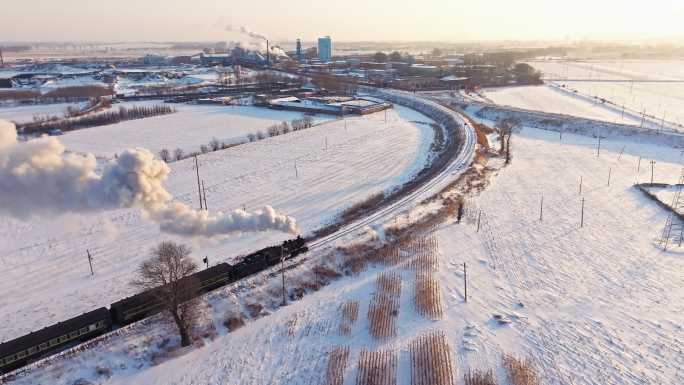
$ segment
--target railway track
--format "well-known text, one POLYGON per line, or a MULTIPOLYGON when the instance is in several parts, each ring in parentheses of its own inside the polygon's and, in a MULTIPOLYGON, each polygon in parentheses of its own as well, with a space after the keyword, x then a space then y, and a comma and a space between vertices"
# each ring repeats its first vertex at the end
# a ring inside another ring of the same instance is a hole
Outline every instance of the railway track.
MULTIPOLYGON (((404 104, 411 101, 409 108, 415 108, 417 103, 423 103, 424 107, 422 112, 438 122, 444 119, 436 119, 424 110, 434 109, 449 118, 460 133, 461 144, 457 156, 448 163, 432 178, 422 185, 401 198, 388 203, 365 217, 347 224, 334 233, 312 240, 309 244, 310 251, 320 249, 339 239, 356 232, 367 226, 378 223, 400 212, 415 202, 426 198, 438 191, 444 184, 467 169, 473 158, 477 141, 475 132, 473 127, 467 124, 466 119, 459 114, 433 101, 412 94, 407 92, 391 90, 376 90, 376 95, 389 100, 398 104, 404 104)), ((460 135, 453 135, 449 140, 458 140, 460 135)))

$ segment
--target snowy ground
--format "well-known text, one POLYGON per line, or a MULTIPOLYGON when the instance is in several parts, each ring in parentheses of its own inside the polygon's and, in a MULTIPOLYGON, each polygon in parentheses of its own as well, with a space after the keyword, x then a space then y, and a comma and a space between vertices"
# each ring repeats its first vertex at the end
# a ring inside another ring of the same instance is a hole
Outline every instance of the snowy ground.
POLYGON ((573 61, 557 60, 547 61, 541 60, 528 63, 542 72, 545 78, 562 79, 612 80, 684 80, 684 61, 680 60, 595 60, 573 61))
MULTIPOLYGON (((209 210, 230 210, 243 207, 250 211, 267 204, 297 219, 305 235, 334 218, 341 210, 378 192, 390 189, 406 181, 424 166, 433 137, 432 127, 411 121, 431 121, 426 117, 406 108, 398 107, 389 111, 387 124, 384 113, 333 121, 313 128, 200 156, 200 174, 205 181, 209 210)), ((98 214, 35 219, 27 222, 4 218, 0 226, 0 260, 6 272, 0 286, 3 324, 0 330, 0 340, 6 340, 112 302, 135 292, 127 284, 139 263, 146 258, 148 250, 160 240, 173 238, 160 233, 156 225, 142 218, 137 210, 131 209, 98 214), (95 276, 90 276, 85 250, 93 254, 95 276)), ((265 233, 218 240, 181 239, 192 244, 198 263, 205 255, 215 263, 282 241, 287 234, 265 233)), ((172 171, 166 187, 180 201, 198 207, 194 161, 189 159, 171 164, 172 171)), ((110 143, 125 142, 128 132, 112 131, 109 136, 100 135, 110 143)))
MULTIPOLYGON (((684 384, 684 290, 680 284, 684 275, 683 251, 662 252, 655 243, 668 213, 633 188, 633 183, 651 178, 647 160, 655 160, 655 182, 677 183, 682 159, 680 150, 640 143, 637 139, 606 139, 601 156, 597 158, 592 138, 567 134, 560 144, 556 133, 527 128, 513 137, 513 163, 502 169, 483 193, 467 201, 468 216, 463 224, 446 223, 436 229, 439 283, 445 315, 439 320, 429 320, 417 314, 413 303, 414 271, 407 267, 373 267, 359 276, 340 279, 326 288, 229 334, 219 325, 217 339, 178 358, 151 367, 132 358, 158 341, 147 325, 140 328, 142 335, 125 339, 127 355, 120 354, 121 348, 107 344, 21 378, 16 383, 49 383, 70 385, 78 378, 86 378, 98 384, 167 384, 182 385, 212 383, 235 384, 323 384, 330 350, 335 346, 350 346, 349 364, 344 372, 344 384, 355 384, 361 348, 388 349, 398 355, 397 384, 410 384, 410 341, 430 331, 441 330, 447 335, 459 385, 467 369, 493 369, 499 384, 507 384, 501 364, 502 352, 532 357, 545 384, 684 384), (369 334, 368 307, 378 273, 391 269, 402 276, 397 336, 377 341, 369 334), (350 300, 359 302, 359 317, 348 336, 339 335, 340 305, 350 300), (464 302, 462 263, 468 266, 468 303, 464 302), (96 367, 115 368, 112 378, 95 374, 96 367), (495 313, 511 322, 503 326, 493 319, 495 313), (475 228, 478 210, 483 212, 480 232, 475 228), (584 227, 580 227, 582 198, 585 202, 584 227), (539 217, 543 194, 543 219, 539 217), (643 158, 639 173, 637 167, 639 157, 643 158)), ((213 295, 213 312, 221 314, 235 305, 235 297, 220 292, 213 295)))
POLYGON ((482 92, 486 97, 496 104, 531 110, 570 115, 604 121, 628 124, 640 124, 640 118, 628 114, 624 115, 617 110, 584 98, 575 97, 570 93, 548 85, 529 86, 498 88, 487 89, 482 92))
POLYGON ((681 286, 684 264, 681 253, 663 253, 652 244, 665 220, 665 212, 632 188, 638 154, 658 159, 657 179, 670 182, 678 176, 680 151, 629 143, 630 153, 616 161, 623 142, 612 141, 606 145, 611 149, 598 159, 584 137, 570 136, 562 146, 551 133, 530 129, 515 137, 514 163, 502 171, 490 188, 472 202, 485 212, 484 228, 477 234, 472 216, 469 225, 446 225, 438 230, 440 265, 439 273, 446 314, 442 321, 429 321, 417 315, 412 307, 412 271, 400 269, 403 279, 398 337, 384 342, 373 341, 368 332, 367 307, 378 270, 367 271, 358 278, 346 279, 276 314, 222 338, 202 349, 133 377, 122 378, 111 383, 186 384, 219 382, 231 384, 299 384, 320 383, 327 360, 322 357, 333 345, 347 345, 352 347, 344 384, 354 384, 357 357, 362 347, 394 349, 399 354, 398 384, 410 384, 408 344, 415 337, 435 328, 447 333, 460 379, 466 369, 494 369, 501 383, 506 385, 500 361, 502 351, 533 357, 546 384, 671 384, 684 382, 683 325, 684 290, 681 286), (336 307, 348 300, 360 301, 360 318, 349 337, 339 337, 335 329, 340 319, 336 307), (462 262, 468 263, 469 303, 463 301, 462 262), (579 227, 581 198, 587 199, 585 228, 579 227), (492 319, 493 314, 506 315, 513 323, 503 327, 492 319), (288 333, 288 319, 297 318, 298 328, 292 336, 288 333), (540 193, 545 195, 543 222, 539 222, 540 193), (583 196, 576 189, 580 175, 584 179, 583 196), (609 168, 613 170, 610 188, 606 185, 609 168))
MULTIPOLYGON (((199 151, 201 144, 208 144, 214 137, 227 144, 246 141, 248 133, 265 132, 269 126, 284 121, 290 122, 295 119, 300 119, 304 116, 298 112, 273 110, 249 106, 230 106, 171 104, 178 111, 173 114, 123 122, 116 124, 72 131, 60 138, 70 151, 82 153, 92 153, 100 157, 110 158, 128 148, 141 147, 149 149, 156 154, 162 149, 174 150, 180 148, 187 152, 199 151)), ((130 102, 114 105, 113 108, 163 104, 163 100, 158 101, 130 102)), ((319 115, 314 118, 315 124, 335 119, 333 116, 319 115)))
POLYGON ((684 124, 684 62, 675 60, 645 60, 603 61, 536 61, 528 63, 543 72, 545 79, 554 79, 555 84, 563 84, 567 87, 589 96, 602 98, 611 101, 614 105, 625 108, 639 114, 643 112, 656 118, 678 124, 684 124), (673 83, 655 83, 647 81, 677 81, 673 83), (618 83, 613 80, 623 80, 618 83))
POLYGON ((32 122, 35 115, 43 117, 48 116, 54 116, 63 117, 68 107, 73 107, 82 108, 84 104, 82 103, 58 103, 54 104, 40 104, 24 106, 0 107, 0 119, 12 121, 16 123, 25 123, 32 122))

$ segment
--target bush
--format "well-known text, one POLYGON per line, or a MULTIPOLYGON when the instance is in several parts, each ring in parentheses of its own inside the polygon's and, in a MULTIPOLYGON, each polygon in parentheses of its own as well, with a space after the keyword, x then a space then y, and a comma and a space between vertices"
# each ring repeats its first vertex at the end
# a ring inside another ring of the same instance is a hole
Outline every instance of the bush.
POLYGON ((174 158, 175 160, 179 160, 183 159, 184 151, 180 148, 176 148, 178 149, 174 150, 174 158))
POLYGON ((210 142, 209 145, 212 151, 216 151, 220 149, 221 147, 221 145, 218 139, 214 137, 210 142))
POLYGON ((273 125, 268 128, 267 131, 269 137, 274 137, 279 135, 280 133, 280 129, 278 125, 273 125))
POLYGON ((171 155, 168 149, 162 149, 159 153, 160 159, 167 163, 171 160, 171 155))

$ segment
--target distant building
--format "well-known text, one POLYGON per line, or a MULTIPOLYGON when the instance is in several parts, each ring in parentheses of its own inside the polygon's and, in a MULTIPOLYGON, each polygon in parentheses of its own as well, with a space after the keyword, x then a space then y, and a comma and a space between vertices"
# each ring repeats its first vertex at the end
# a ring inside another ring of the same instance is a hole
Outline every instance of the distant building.
POLYGON ((303 59, 302 52, 302 46, 301 39, 297 39, 296 42, 296 56, 297 60, 301 61, 303 59))
POLYGON ((325 37, 318 38, 318 52, 320 61, 327 62, 331 60, 333 56, 333 49, 332 40, 329 35, 325 37))
POLYGON ((143 64, 148 65, 159 66, 167 64, 168 62, 166 57, 162 55, 156 54, 149 54, 144 57, 143 58, 143 64))

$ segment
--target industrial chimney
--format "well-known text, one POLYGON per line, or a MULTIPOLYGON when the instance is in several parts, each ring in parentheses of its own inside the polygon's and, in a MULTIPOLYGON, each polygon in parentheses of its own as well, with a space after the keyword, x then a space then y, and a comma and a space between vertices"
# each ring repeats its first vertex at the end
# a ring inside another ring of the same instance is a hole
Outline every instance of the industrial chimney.
POLYGON ((270 49, 269 42, 270 41, 266 40, 266 47, 267 45, 266 52, 267 67, 270 67, 270 49))

